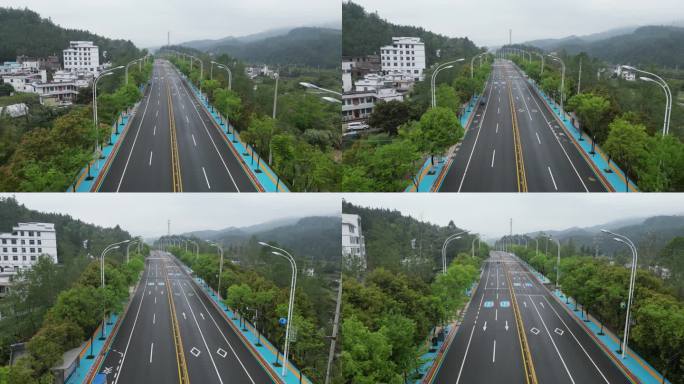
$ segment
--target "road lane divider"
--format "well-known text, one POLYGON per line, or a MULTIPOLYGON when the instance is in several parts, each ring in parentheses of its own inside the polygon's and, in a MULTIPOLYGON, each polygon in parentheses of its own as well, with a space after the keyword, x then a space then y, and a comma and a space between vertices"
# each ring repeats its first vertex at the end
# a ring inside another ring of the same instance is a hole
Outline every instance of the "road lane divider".
POLYGON ((173 192, 182 192, 183 190, 181 173, 176 132, 174 115, 173 110, 173 106, 170 88, 167 82, 167 88, 169 120, 170 137, 171 155, 172 183, 173 181, 173 192))
MULTIPOLYGON (((185 358, 183 345, 177 318, 175 306, 173 298, 173 294, 168 294, 167 297, 169 302, 173 336, 176 355, 177 366, 180 384, 189 384, 189 377, 187 369, 187 364, 185 358)), ((169 281, 167 273, 164 273, 165 282, 168 292, 172 292, 172 287, 169 281)), ((164 271, 166 271, 166 260, 163 261, 164 267, 164 271)))
POLYGON ((507 81, 509 94, 509 102, 511 111, 513 135, 515 159, 516 161, 516 169, 518 192, 528 192, 528 188, 527 184, 522 147, 517 119, 517 115, 515 111, 515 106, 513 100, 511 85, 510 81, 507 81))
POLYGON ((517 301, 508 269, 507 263, 504 263, 504 270, 511 299, 511 302, 516 322, 517 331, 523 359, 526 384, 537 384, 538 382, 529 346, 526 335, 521 313, 517 301))

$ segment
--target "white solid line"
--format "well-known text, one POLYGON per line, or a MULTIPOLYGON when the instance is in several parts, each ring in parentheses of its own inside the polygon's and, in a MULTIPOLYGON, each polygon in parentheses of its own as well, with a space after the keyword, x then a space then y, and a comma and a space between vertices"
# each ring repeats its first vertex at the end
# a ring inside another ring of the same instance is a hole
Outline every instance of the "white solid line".
POLYGON ((569 377, 571 382, 574 384, 575 382, 557 346, 549 330, 535 303, 532 300, 532 304, 540 319, 552 343, 552 344, 556 351, 569 377))
POLYGON ((150 151, 149 164, 147 165, 151 166, 152 159, 153 155, 153 153, 154 152, 150 151))
POLYGON ((149 364, 150 363, 152 363, 153 353, 153 351, 154 343, 151 343, 150 352, 149 364))
POLYGON ((493 364, 495 362, 496 348, 496 340, 494 340, 493 345, 493 355, 492 360, 493 364))
POLYGON ((204 167, 202 167, 202 170, 205 178, 206 184, 207 182, 208 189, 211 189, 211 187, 204 167))
POLYGON ((195 148, 197 146, 196 141, 194 135, 195 134, 191 134, 195 148))
POLYGON ((557 186, 551 170, 549 166, 547 166, 547 168, 548 170, 552 181, 555 189, 557 192, 558 188, 557 186))
POLYGON ((492 156, 491 164, 490 168, 491 166, 493 169, 495 159, 495 155, 496 151, 494 148, 492 156))
MULTIPOLYGON (((487 103, 479 125, 476 137, 468 159, 464 173, 459 186, 458 192, 460 192, 468 171, 470 163, 478 141, 482 126, 484 120, 490 103, 487 103)), ((490 88, 489 95, 491 95, 492 82, 490 82, 490 88)))
POLYGON ((541 144, 540 138, 538 132, 535 132, 536 136, 538 140, 538 143, 541 144))
POLYGON ((606 383, 610 383, 605 376, 583 346, 576 337, 575 335, 558 313, 552 305, 548 298, 545 295, 544 298, 553 311, 570 333, 574 339, 589 359, 600 374, 606 383))
MULTIPOLYGON (((471 332, 466 348, 465 354, 461 364, 457 378, 456 384, 458 384, 460 380, 460 379, 467 356, 468 355, 469 347, 471 343, 475 328, 473 325, 471 332)), ((479 308, 481 308, 484 297, 484 293, 483 295, 480 304, 479 308)))

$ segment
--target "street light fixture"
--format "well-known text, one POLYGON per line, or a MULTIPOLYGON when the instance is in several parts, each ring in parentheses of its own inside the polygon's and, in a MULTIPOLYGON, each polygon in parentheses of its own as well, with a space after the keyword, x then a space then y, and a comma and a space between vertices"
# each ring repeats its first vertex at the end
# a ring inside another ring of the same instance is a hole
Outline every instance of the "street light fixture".
POLYGON ((300 85, 306 88, 315 89, 323 91, 329 93, 339 96, 342 96, 342 93, 328 89, 324 88, 312 83, 306 82, 299 82, 300 85))
POLYGON ((624 359, 626 352, 630 325, 629 321, 630 317, 630 311, 633 298, 637 264, 638 260, 638 255, 637 248, 631 240, 625 236, 603 229, 602 232, 613 236, 613 240, 620 242, 628 246, 632 253, 632 262, 629 288, 628 293, 628 300, 626 312, 625 325, 621 350, 617 352, 622 354, 622 359, 624 359))
POLYGON ((222 246, 216 243, 210 242, 209 244, 212 246, 217 248, 219 252, 220 256, 219 274, 218 279, 218 291, 219 299, 221 296, 221 279, 223 264, 223 251, 222 246))
MULTIPOLYGON (((99 131, 98 126, 97 103, 97 83, 102 77, 111 75, 113 71, 119 69, 124 68, 124 66, 119 66, 114 68, 104 71, 97 76, 93 82, 93 117, 95 132, 95 152, 99 151, 98 150, 99 144, 99 131)), ((88 167, 89 173, 88 178, 92 180, 92 176, 90 174, 90 167, 88 167)), ((111 141, 111 134, 110 139, 111 141)), ((99 170, 99 163, 98 168, 99 170)))
POLYGON ((215 64, 220 68, 226 70, 228 73, 228 89, 231 90, 232 88, 232 73, 230 69, 225 65, 222 64, 215 61, 211 61, 211 73, 210 78, 213 79, 213 65, 215 64))
MULTIPOLYGON (((104 268, 105 264, 104 262, 106 254, 111 250, 118 249, 120 245, 124 244, 129 242, 131 240, 125 240, 120 242, 114 243, 109 245, 102 251, 100 259, 101 284, 101 288, 104 292, 105 284, 105 277, 104 268)), ((100 340, 106 340, 105 334, 106 318, 106 309, 103 300, 103 319, 101 331, 101 335, 100 340)))
POLYGON ((453 68, 453 64, 459 62, 463 62, 466 58, 462 58, 455 60, 451 61, 438 65, 434 72, 432 73, 431 80, 431 87, 432 93, 431 91, 432 101, 432 108, 436 107, 436 98, 435 89, 436 77, 439 72, 443 69, 453 68))
POLYGON ((661 77, 653 73, 641 70, 631 66, 623 65, 622 68, 645 74, 652 77, 643 76, 639 76, 640 80, 654 83, 660 85, 663 90, 665 94, 666 100, 664 120, 663 127, 663 136, 669 134, 669 129, 671 113, 672 103, 673 100, 671 91, 666 81, 661 77))
POLYGON ((449 243, 453 240, 455 240, 461 238, 461 235, 465 234, 469 231, 461 231, 463 232, 456 233, 451 235, 446 238, 443 244, 442 251, 442 258, 443 274, 446 274, 447 265, 446 260, 446 250, 448 246, 448 242, 449 243))
POLYGON ((125 83, 127 86, 129 82, 128 69, 130 65, 136 62, 138 62, 144 59, 144 56, 143 58, 139 58, 131 61, 125 66, 125 83))
POLYGON ((140 244, 140 239, 136 239, 131 241, 127 244, 126 251, 126 262, 128 265, 129 261, 129 258, 130 246, 136 243, 140 244))
POLYGON ((550 57, 554 60, 560 62, 562 69, 561 90, 560 101, 561 99, 561 109, 563 120, 566 121, 565 113, 564 108, 564 83, 566 67, 563 61, 560 57, 555 56, 551 54, 546 55, 550 57))
MULTIPOLYGON (((286 326, 286 330, 284 350, 284 361, 282 367, 281 375, 286 376, 286 368, 288 360, 289 342, 290 327, 292 320, 292 315, 294 304, 294 298, 296 286, 297 274, 297 267, 293 256, 283 249, 276 247, 264 242, 259 242, 260 245, 277 250, 271 252, 271 253, 287 259, 290 263, 292 270, 290 293, 288 308, 288 316, 286 326)), ((277 358, 277 351, 276 356, 277 358)))

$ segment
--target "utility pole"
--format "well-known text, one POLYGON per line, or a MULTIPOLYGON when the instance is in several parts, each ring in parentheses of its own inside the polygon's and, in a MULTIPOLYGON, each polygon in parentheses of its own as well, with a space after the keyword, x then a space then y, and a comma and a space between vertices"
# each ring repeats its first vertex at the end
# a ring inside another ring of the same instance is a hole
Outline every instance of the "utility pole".
POLYGON ((170 46, 170 31, 168 31, 167 34, 167 46, 170 46))
POLYGON ((512 45, 512 29, 509 29, 509 45, 512 45))
POLYGON ((170 219, 168 220, 167 221, 167 236, 170 236, 170 223, 171 223, 170 219))
POLYGON ((582 65, 582 59, 580 56, 579 63, 579 72, 577 90, 577 94, 581 93, 580 92, 581 83, 582 65))
POLYGON ((329 384, 330 380, 332 364, 334 358, 336 347, 337 338, 339 326, 339 321, 341 305, 342 297, 342 275, 340 275, 337 300, 336 305, 336 310, 334 318, 332 335, 331 338, 331 342, 326 372, 325 384, 329 384))

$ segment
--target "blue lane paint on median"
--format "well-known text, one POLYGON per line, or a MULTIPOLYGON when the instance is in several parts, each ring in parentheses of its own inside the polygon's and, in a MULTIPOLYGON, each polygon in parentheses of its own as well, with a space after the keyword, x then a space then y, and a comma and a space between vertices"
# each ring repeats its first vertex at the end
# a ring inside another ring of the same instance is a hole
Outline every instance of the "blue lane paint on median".
MULTIPOLYGON (((445 166, 448 162, 448 156, 436 156, 434 159, 434 164, 432 164, 432 160, 429 156, 423 164, 418 173, 419 182, 417 188, 415 184, 411 183, 405 190, 404 192, 431 192, 443 171, 445 166)), ((475 109, 476 104, 479 99, 479 96, 474 96, 468 104, 463 114, 460 119, 461 126, 467 131, 468 127, 467 126, 472 113, 475 109)))
POLYGON ((201 100, 201 104, 210 114, 214 120, 221 128, 221 132, 228 142, 241 157, 247 168, 251 174, 263 188, 265 192, 289 192, 289 190, 276 173, 270 168, 265 159, 259 157, 257 153, 248 145, 242 141, 238 132, 227 120, 222 118, 214 107, 209 103, 208 98, 201 94, 198 88, 189 81, 186 76, 180 73, 181 77, 191 88, 197 97, 201 100))
MULTIPOLYGON (((580 136, 580 130, 574 126, 571 120, 565 115, 564 117, 560 108, 548 95, 538 88, 535 82, 528 78, 528 81, 542 98, 543 101, 552 109, 554 113, 563 123, 568 134, 573 141, 578 144, 586 158, 590 159, 602 175, 616 192, 626 192, 626 187, 624 171, 621 170, 618 165, 612 161, 608 162, 607 156, 597 144, 595 146, 595 153, 592 155, 592 140, 587 134, 583 133, 580 136), (581 136, 582 140, 578 140, 581 136)), ((631 191, 638 191, 637 186, 630 180, 629 182, 631 191)))
MULTIPOLYGON (((291 360, 288 363, 287 372, 284 378, 281 374, 282 367, 275 366, 277 348, 276 348, 263 336, 257 337, 257 331, 252 324, 245 320, 246 327, 242 329, 238 316, 228 307, 223 302, 217 293, 204 282, 201 278, 194 277, 199 286, 207 293, 209 298, 214 302, 223 310, 227 317, 234 325, 236 329, 242 330, 242 333, 254 349, 258 352, 262 359, 269 363, 276 372, 281 380, 287 384, 311 384, 312 382, 306 376, 302 375, 299 369, 295 367, 291 360), (259 346, 259 339, 261 342, 259 346)), ((282 353, 279 353, 279 361, 282 365, 282 353)))
MULTIPOLYGON (((78 366, 65 382, 67 384, 85 384, 85 381, 94 365, 98 360, 98 356, 103 352, 102 350, 107 340, 99 340, 101 332, 101 326, 93 333, 92 348, 93 346, 92 353, 95 358, 87 359, 91 352, 90 345, 88 342, 78 357, 78 366)), ((119 318, 119 314, 112 314, 105 326, 105 333, 108 339, 119 318)))

